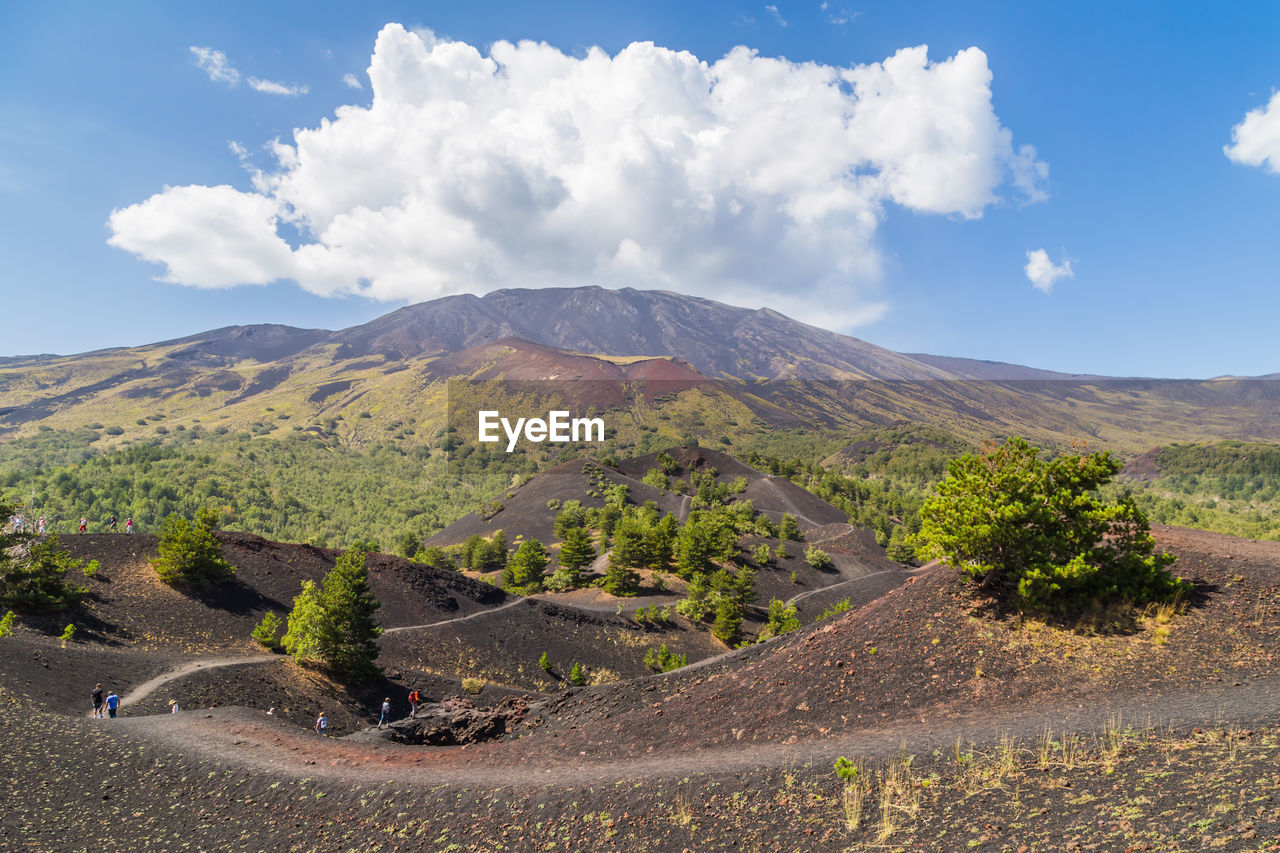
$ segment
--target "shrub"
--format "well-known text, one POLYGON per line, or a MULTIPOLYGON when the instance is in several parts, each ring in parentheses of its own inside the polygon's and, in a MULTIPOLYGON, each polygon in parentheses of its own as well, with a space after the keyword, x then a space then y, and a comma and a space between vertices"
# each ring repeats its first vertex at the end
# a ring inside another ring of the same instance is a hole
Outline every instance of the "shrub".
POLYGON ((539 660, 539 666, 550 675, 553 666, 548 653, 544 651, 539 660))
MULTIPOLYGON (((0 533, 0 605, 20 612, 45 613, 69 609, 79 603, 88 589, 66 582, 65 577, 68 570, 83 569, 83 564, 58 548, 58 538, 51 535, 42 541, 36 540, 28 533, 11 533, 0 533), (25 556, 14 545, 29 542, 25 556)), ((0 517, 8 517, 9 509, 0 505, 0 517)))
POLYGON ((799 628, 800 624, 795 606, 787 604, 776 598, 770 601, 766 625, 760 633, 760 640, 781 635, 799 628))
POLYGON ((610 564, 603 579, 602 587, 606 593, 616 596, 633 596, 638 593, 640 577, 637 573, 624 566, 610 564))
POLYGON ((160 555, 151 562, 161 580, 169 585, 202 588, 230 580, 235 570, 221 555, 221 546, 214 533, 214 525, 218 516, 214 510, 206 507, 198 510, 194 522, 189 522, 178 514, 170 514, 162 523, 158 549, 160 555))
POLYGON ((664 471, 658 468, 650 468, 643 478, 642 482, 652 487, 666 491, 670 490, 670 478, 664 471))
POLYGON ((779 534, 782 539, 792 541, 802 541, 803 537, 795 517, 789 513, 783 513, 779 527, 779 534))
POLYGON ((672 671, 687 665, 687 655, 673 653, 664 642, 658 649, 649 648, 642 661, 646 667, 659 673, 672 671))
POLYGON ((66 643, 72 641, 76 632, 75 624, 67 624, 65 627, 60 637, 61 642, 64 648, 66 643))
POLYGON ((576 686, 583 686, 587 684, 587 674, 585 669, 579 662, 574 662, 569 675, 569 681, 576 686))
POLYGON ((83 566, 82 571, 83 575, 87 578, 95 578, 99 571, 100 565, 98 560, 94 559, 89 561, 83 566))
POLYGON ((117 436, 123 434, 124 430, 122 427, 113 425, 113 426, 108 427, 104 430, 105 434, 113 436, 117 436))
POLYGON ((848 611, 851 606, 851 602, 848 597, 837 602, 823 611, 823 613, 816 617, 815 621, 820 621, 848 611))
POLYGON ((464 692, 474 695, 480 694, 485 686, 483 679, 472 677, 463 677, 461 680, 461 686, 464 692))
POLYGON ((825 571, 830 569, 834 565, 831 557, 824 551, 814 546, 809 546, 806 550, 805 559, 807 563, 816 569, 825 571))
POLYGON ((251 637, 265 648, 271 651, 281 651, 280 632, 284 625, 284 621, 275 611, 268 611, 252 632, 251 637))
POLYGON ((1107 451, 1083 456, 1069 453, 1047 461, 1039 459, 1039 450, 1016 436, 1001 445, 988 444, 980 454, 968 454, 950 462, 949 474, 921 509, 920 555, 925 558, 939 558, 968 577, 982 593, 1023 610, 1063 611, 1096 602, 1126 600, 1136 603, 1173 600, 1190 587, 1167 572, 1175 557, 1156 551, 1146 518, 1127 493, 1114 501, 1104 500, 1097 492, 1120 470, 1120 465, 1107 451))
POLYGON ((0 638, 11 636, 13 631, 13 625, 16 618, 15 613, 11 610, 6 613, 4 617, 0 619, 0 638))

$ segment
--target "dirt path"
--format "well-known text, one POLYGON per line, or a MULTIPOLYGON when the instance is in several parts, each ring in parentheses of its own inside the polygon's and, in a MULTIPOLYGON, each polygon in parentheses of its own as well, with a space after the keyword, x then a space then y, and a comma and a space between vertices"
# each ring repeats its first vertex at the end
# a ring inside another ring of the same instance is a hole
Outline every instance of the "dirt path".
MULTIPOLYGON (((140 684, 121 698, 121 708, 129 707, 140 703, 164 685, 199 671, 236 666, 251 665, 281 660, 281 656, 276 654, 267 654, 249 657, 219 658, 191 661, 167 671, 140 684)), ((440 626, 484 616, 519 605, 528 599, 517 598, 501 606, 461 617, 429 623, 385 629, 383 633, 388 633, 440 626)))
POLYGON ((795 743, 741 743, 705 748, 695 747, 624 760, 605 754, 531 758, 520 748, 522 741, 445 749, 358 744, 338 739, 320 739, 246 709, 228 708, 200 719, 173 720, 167 715, 125 719, 122 730, 137 738, 161 742, 184 752, 195 751, 217 761, 293 776, 326 777, 349 782, 387 782, 410 785, 549 785, 560 788, 702 774, 727 775, 768 768, 829 765, 838 755, 882 761, 901 751, 921 756, 954 749, 957 741, 982 747, 1012 737, 1017 748, 1031 748, 1047 727, 1056 738, 1070 732, 1089 737, 1117 724, 1122 728, 1249 725, 1280 720, 1280 677, 1188 694, 1084 698, 1072 708, 1070 701, 1045 700, 1037 706, 984 710, 961 717, 939 716, 894 724, 795 743))
POLYGON ((881 575, 900 573, 906 574, 906 570, 887 569, 859 577, 853 578, 801 593, 787 600, 785 604, 790 605, 814 595, 840 589, 881 575))
POLYGON ((263 663, 282 659, 279 655, 271 654, 249 657, 226 658, 192 661, 155 677, 137 686, 127 694, 121 698, 121 707, 125 708, 139 703, 163 685, 200 670, 263 663))
POLYGON ((843 523, 839 531, 819 539, 813 540, 809 540, 806 536, 805 544, 817 546, 837 539, 849 534, 855 529, 853 525, 848 523, 843 523))
POLYGON ((476 612, 465 616, 439 621, 414 625, 385 628, 383 634, 395 633, 404 631, 436 627, 474 619, 493 614, 516 606, 530 600, 534 597, 517 597, 511 601, 498 607, 476 612))

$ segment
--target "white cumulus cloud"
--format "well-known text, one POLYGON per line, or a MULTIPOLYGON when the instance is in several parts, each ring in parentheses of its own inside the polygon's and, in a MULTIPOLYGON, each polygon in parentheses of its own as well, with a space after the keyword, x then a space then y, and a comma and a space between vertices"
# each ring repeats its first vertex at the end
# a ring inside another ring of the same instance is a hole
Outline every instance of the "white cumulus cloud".
POLYGON ((270 94, 293 97, 305 94, 309 91, 309 87, 305 85, 289 85, 269 80, 262 79, 255 77, 249 77, 247 81, 250 87, 259 92, 270 94))
POLYGON ((230 63, 225 53, 208 47, 196 46, 190 46, 189 50, 194 55, 196 66, 206 73, 211 81, 218 82, 223 82, 233 86, 240 80, 240 74, 230 63))
POLYGON ((1228 158, 1237 163, 1264 168, 1273 174, 1280 174, 1280 92, 1275 92, 1265 106, 1249 111, 1243 120, 1232 128, 1232 144, 1224 147, 1224 152, 1228 158))
POLYGON ((1050 259, 1046 249, 1037 249, 1026 252, 1027 262, 1024 270, 1028 278, 1036 289, 1049 294, 1058 279, 1074 277, 1070 259, 1064 258, 1061 264, 1054 264, 1050 259))
POLYGON ((420 300, 505 286, 599 285, 667 288, 743 304, 767 304, 830 325, 863 323, 884 313, 877 234, 887 206, 974 219, 996 202, 1043 199, 1047 169, 1029 145, 1016 148, 992 108, 991 75, 984 52, 973 47, 931 62, 925 46, 906 48, 879 63, 841 67, 764 57, 742 46, 713 62, 646 43, 634 43, 612 57, 598 47, 574 57, 544 43, 498 41, 486 54, 469 44, 390 24, 379 33, 368 70, 373 103, 339 108, 334 118, 270 144, 274 166, 251 173, 251 188, 173 187, 110 215, 111 243, 166 267, 165 280, 209 288, 290 278, 314 294, 361 294, 379 300, 420 300), (280 237, 283 225, 302 237, 295 249, 280 237))

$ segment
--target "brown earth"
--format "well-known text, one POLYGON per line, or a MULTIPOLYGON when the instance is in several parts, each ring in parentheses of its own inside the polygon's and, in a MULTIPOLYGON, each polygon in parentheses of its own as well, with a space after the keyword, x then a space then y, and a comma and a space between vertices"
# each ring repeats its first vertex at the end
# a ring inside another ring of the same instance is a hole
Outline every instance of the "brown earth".
MULTIPOLYGON (((122 679, 138 682, 167 663, 159 643, 70 643, 65 650, 48 634, 22 624, 0 654, 0 728, 6 732, 0 780, 10 792, 0 827, 12 850, 138 849, 407 850, 430 849, 729 849, 747 844, 764 850, 861 849, 994 850, 1269 849, 1280 831, 1279 716, 1280 680, 1273 661, 1280 632, 1280 545, 1159 527, 1158 542, 1179 555, 1179 572, 1196 580, 1198 593, 1184 612, 1161 624, 1155 617, 1111 621, 1102 634, 994 616, 947 572, 933 568, 849 614, 664 675, 534 697, 513 738, 463 747, 424 747, 318 738, 287 718, 235 706, 97 722, 82 718, 84 698, 47 712, 68 682, 87 695, 84 673, 116 666, 122 679), (840 753, 862 760, 870 784, 864 819, 851 829, 841 785, 829 768, 840 753), (892 788, 885 764, 904 745, 908 755, 904 799, 889 801, 887 838, 876 798, 892 788), (1034 742, 1046 724, 1056 733, 1042 750, 1034 742), (1126 732, 1108 719, 1119 713, 1136 728, 1126 732), (1065 746, 1072 731, 1081 733, 1078 755, 1065 746)), ((295 704, 333 699, 282 662, 205 671, 168 685, 155 702, 180 689, 251 692, 292 691, 295 704)), ((464 627, 542 607, 535 601, 452 623, 464 627)), ((514 638, 511 652, 533 661, 539 652, 514 638)), ((412 637, 409 630, 388 635, 384 643, 412 637)), ((481 695, 481 707, 503 698, 481 695)))

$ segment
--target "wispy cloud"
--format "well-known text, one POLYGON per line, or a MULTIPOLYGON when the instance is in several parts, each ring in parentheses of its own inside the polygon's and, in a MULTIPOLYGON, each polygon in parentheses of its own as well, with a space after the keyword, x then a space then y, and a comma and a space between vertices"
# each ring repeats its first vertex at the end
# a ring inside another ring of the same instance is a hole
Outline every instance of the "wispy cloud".
POLYGON ((1024 269, 1027 276, 1035 288, 1045 293, 1050 293, 1055 283, 1060 279, 1074 277, 1070 259, 1064 258, 1061 264, 1054 265, 1045 249, 1037 249, 1026 252, 1028 261, 1024 269))
POLYGON ((832 10, 829 3, 824 1, 820 5, 820 9, 825 15, 828 22, 834 26, 845 26, 851 23, 861 15, 862 11, 850 11, 842 7, 837 11, 832 10))
POLYGON ((348 73, 343 76, 342 81, 348 88, 359 90, 363 90, 363 86, 360 80, 353 73, 348 73))
POLYGON ((190 46, 189 50, 194 55, 196 66, 206 73, 211 81, 226 83, 233 86, 239 82, 240 74, 235 68, 231 66, 225 53, 209 47, 195 46, 190 46))
MULTIPOLYGON (((225 52, 204 46, 190 46, 189 50, 195 58, 195 63, 198 68, 205 72, 211 81, 224 83, 232 87, 237 86, 241 79, 241 73, 232 65, 225 52)), ((268 94, 296 97, 307 93, 310 89, 305 85, 290 85, 251 76, 247 80, 248 85, 256 91, 268 94)))
POLYGON ((771 4, 764 7, 766 11, 770 13, 781 27, 787 27, 788 23, 781 14, 777 6, 771 4))
POLYGON ((309 91, 309 87, 305 85, 289 85, 269 80, 262 79, 255 77, 249 77, 247 81, 250 87, 259 92, 282 96, 295 97, 305 94, 309 91))

